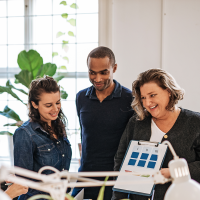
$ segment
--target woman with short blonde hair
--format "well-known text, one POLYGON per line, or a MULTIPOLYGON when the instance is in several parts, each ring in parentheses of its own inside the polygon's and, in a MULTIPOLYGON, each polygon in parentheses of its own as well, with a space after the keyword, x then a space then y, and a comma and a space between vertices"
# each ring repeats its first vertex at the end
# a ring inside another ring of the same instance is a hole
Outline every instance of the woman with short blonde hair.
POLYGON ((143 120, 145 117, 149 115, 148 111, 143 107, 141 99, 140 88, 142 86, 146 83, 152 82, 156 82, 161 88, 165 90, 165 89, 169 90, 171 94, 170 98, 169 103, 166 108, 168 110, 173 111, 175 106, 178 102, 178 101, 183 99, 184 95, 184 89, 183 89, 178 85, 176 81, 170 74, 165 71, 161 69, 151 69, 139 74, 138 78, 133 82, 132 87, 132 91, 133 97, 135 97, 132 103, 132 107, 136 112, 139 120, 143 120))
MULTIPOLYGON (((127 149, 131 140, 141 140, 154 142, 158 143, 167 140, 171 143, 175 151, 180 158, 185 158, 188 163, 189 168, 192 179, 200 182, 200 113, 195 112, 181 108, 176 105, 178 101, 183 99, 184 92, 169 73, 161 69, 150 69, 138 75, 138 79, 134 81, 132 89, 134 99, 132 103, 132 106, 137 115, 132 117, 129 121, 121 138, 117 152, 114 159, 114 170, 119 172, 119 170, 127 149)), ((162 185, 160 184, 155 186, 154 200, 163 200, 167 189, 170 185, 170 183, 166 183, 162 185)), ((161 171, 161 173, 164 177, 169 178, 170 174, 168 166, 169 161, 173 159, 171 152, 167 151, 161 171)), ((127 198, 129 194, 115 191, 111 200, 115 200, 127 198)), ((134 194, 130 194, 129 199, 133 200, 146 200, 150 197, 134 194)), ((144 167, 148 170, 147 161, 144 167)))

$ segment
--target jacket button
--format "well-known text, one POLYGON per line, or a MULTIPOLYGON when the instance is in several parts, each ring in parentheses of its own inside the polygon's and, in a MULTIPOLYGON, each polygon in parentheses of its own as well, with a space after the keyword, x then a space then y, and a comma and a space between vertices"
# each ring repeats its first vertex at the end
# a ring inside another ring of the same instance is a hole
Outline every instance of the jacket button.
POLYGON ((50 149, 47 150, 50 151, 50 149))
POLYGON ((167 139, 168 137, 168 135, 164 135, 164 138, 167 139))
POLYGON ((66 155, 62 154, 62 158, 63 157, 66 155))
POLYGON ((59 142, 56 143, 59 144, 59 142))
POLYGON ((62 170, 64 171, 64 167, 62 170))

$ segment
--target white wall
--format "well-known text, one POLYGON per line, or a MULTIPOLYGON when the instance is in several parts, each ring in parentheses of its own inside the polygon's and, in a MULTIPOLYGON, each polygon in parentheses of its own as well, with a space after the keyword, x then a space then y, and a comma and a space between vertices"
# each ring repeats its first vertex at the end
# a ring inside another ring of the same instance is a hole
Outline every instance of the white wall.
MULTIPOLYGON (((125 86, 131 89, 131 85, 139 73, 150 68, 157 68, 161 67, 171 73, 175 78, 181 87, 186 90, 185 98, 180 104, 182 107, 193 110, 200 111, 200 80, 199 76, 200 72, 200 0, 118 0, 107 0, 110 6, 109 13, 107 20, 112 26, 112 30, 105 29, 109 42, 104 39, 104 44, 112 48, 116 56, 118 67, 115 78, 125 86)), ((100 40, 100 46, 102 40, 100 40)))
POLYGON ((164 15, 163 28, 164 33, 163 42, 163 68, 172 74, 176 79, 180 86, 184 88, 186 92, 184 100, 179 104, 183 107, 196 111, 200 111, 200 60, 200 0, 166 0, 164 6, 164 8, 166 15, 164 15))

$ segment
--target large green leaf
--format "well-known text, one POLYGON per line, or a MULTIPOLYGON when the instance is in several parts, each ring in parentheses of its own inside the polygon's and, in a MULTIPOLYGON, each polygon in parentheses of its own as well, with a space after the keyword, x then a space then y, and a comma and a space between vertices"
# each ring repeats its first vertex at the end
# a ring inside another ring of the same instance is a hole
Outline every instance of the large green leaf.
POLYGON ((29 88, 31 81, 33 80, 32 73, 27 70, 22 70, 19 74, 15 75, 15 78, 22 84, 28 88, 29 88))
MULTIPOLYGON (((99 194, 97 200, 103 200, 105 188, 105 183, 101 188, 99 192, 99 194)), ((107 176, 104 181, 104 182, 108 182, 107 181, 109 177, 107 176)))
POLYGON ((8 118, 10 118, 17 121, 22 121, 19 116, 19 115, 14 112, 16 111, 14 111, 7 106, 6 105, 3 111, 0 111, 0 115, 2 115, 8 118))
POLYGON ((15 79, 14 83, 17 84, 19 84, 20 83, 18 79, 15 78, 15 79))
POLYGON ((68 95, 66 92, 67 91, 61 90, 61 98, 63 99, 67 99, 68 95))
POLYGON ((72 19, 74 18, 67 20, 67 22, 69 22, 72 26, 76 26, 76 19, 72 19))
POLYGON ((49 63, 45 63, 47 64, 42 65, 39 71, 38 72, 37 76, 43 77, 45 75, 52 76, 56 73, 57 67, 55 64, 49 63))
POLYGON ((5 124, 2 126, 17 126, 17 123, 7 123, 9 124, 5 124))
POLYGON ((4 126, 16 126, 20 127, 23 123, 23 121, 17 121, 19 122, 13 123, 4 124, 4 126))
POLYGON ((0 131, 0 135, 9 135, 13 136, 13 133, 12 133, 8 131, 0 131))
POLYGON ((12 88, 21 92, 27 95, 29 94, 22 89, 19 89, 15 87, 11 84, 10 80, 9 79, 6 83, 6 86, 10 88, 11 89, 12 88))
POLYGON ((20 101, 24 104, 25 104, 15 93, 10 89, 12 88, 5 86, 7 87, 1 86, 0 87, 0 94, 6 92, 11 95, 15 98, 20 101))
POLYGON ((19 66, 22 70, 29 70, 27 71, 32 72, 33 76, 32 79, 36 78, 36 75, 40 67, 43 63, 43 59, 42 58, 38 52, 34 50, 30 50, 27 52, 24 50, 19 53, 17 61, 19 66))
POLYGON ((78 9, 79 8, 76 3, 74 3, 70 5, 71 8, 78 9))

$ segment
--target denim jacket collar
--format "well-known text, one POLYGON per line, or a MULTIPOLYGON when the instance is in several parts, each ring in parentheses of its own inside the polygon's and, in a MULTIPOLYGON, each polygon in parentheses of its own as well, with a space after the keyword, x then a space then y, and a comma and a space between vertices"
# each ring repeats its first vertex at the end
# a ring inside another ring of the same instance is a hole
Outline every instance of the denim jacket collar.
MULTIPOLYGON (((114 98, 120 98, 121 96, 122 90, 122 86, 115 80, 113 80, 115 84, 115 87, 112 93, 107 97, 106 96, 106 100, 110 100, 114 98)), ((95 99, 98 100, 97 96, 96 95, 96 91, 94 87, 95 86, 91 86, 91 87, 87 89, 85 97, 86 96, 87 96, 91 99, 95 99)))
POLYGON ((40 131, 47 133, 45 134, 50 134, 44 130, 38 122, 32 122, 30 123, 33 130, 36 131, 38 129, 42 130, 40 131))

